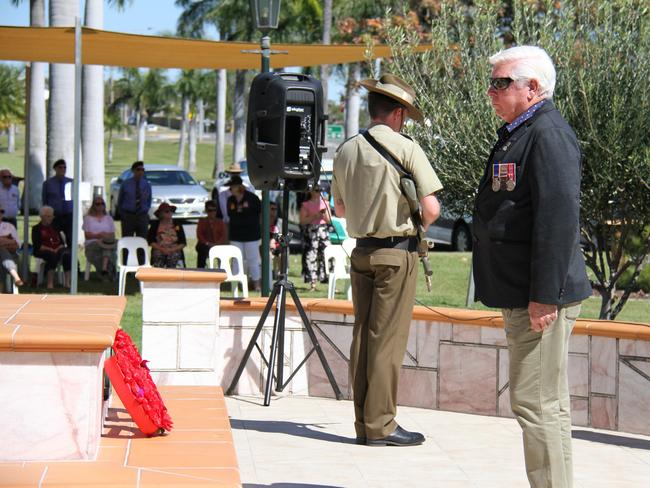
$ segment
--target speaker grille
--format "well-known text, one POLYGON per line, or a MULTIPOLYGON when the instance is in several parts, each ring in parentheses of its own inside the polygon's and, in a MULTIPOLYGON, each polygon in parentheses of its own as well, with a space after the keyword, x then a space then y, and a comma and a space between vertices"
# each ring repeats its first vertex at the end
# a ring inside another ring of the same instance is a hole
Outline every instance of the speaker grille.
POLYGON ((298 89, 288 89, 286 95, 286 99, 287 103, 292 103, 311 104, 315 102, 314 92, 310 90, 298 89))

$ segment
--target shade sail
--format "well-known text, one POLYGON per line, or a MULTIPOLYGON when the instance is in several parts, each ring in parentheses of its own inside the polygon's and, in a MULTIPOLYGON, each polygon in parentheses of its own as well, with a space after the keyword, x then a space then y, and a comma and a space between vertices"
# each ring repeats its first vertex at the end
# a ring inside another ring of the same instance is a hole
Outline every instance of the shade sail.
MULTIPOLYGON (((197 69, 255 69, 260 67, 260 54, 244 52, 258 50, 260 45, 253 43, 197 40, 167 37, 137 35, 82 28, 82 64, 130 67, 197 69)), ((58 27, 14 27, 0 26, 0 59, 13 61, 63 63, 74 64, 74 28, 58 27)), ((367 47, 362 45, 280 44, 272 44, 272 51, 287 51, 283 54, 275 53, 271 55, 271 68, 277 68, 292 66, 310 66, 356 62, 367 58, 367 47)), ((371 58, 391 57, 390 46, 377 45, 372 48, 371 58)), ((425 51, 427 46, 419 46, 418 51, 425 51)))

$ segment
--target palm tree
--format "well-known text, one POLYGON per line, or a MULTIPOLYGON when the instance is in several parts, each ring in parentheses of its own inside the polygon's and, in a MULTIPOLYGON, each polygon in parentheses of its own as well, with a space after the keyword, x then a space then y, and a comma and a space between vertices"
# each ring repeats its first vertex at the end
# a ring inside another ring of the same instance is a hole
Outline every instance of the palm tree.
POLYGON ((128 125, 123 122, 122 110, 122 106, 116 106, 114 103, 114 85, 112 77, 108 80, 108 89, 109 97, 108 104, 104 113, 104 128, 108 131, 107 152, 106 156, 109 164, 113 161, 113 150, 114 149, 113 136, 114 132, 122 130, 127 130, 128 125))
POLYGON ((182 116, 177 165, 180 167, 184 166, 185 141, 188 140, 189 163, 189 171, 196 171, 196 158, 197 142, 199 138, 199 127, 202 123, 200 113, 200 105, 209 94, 213 85, 210 82, 209 77, 200 71, 192 70, 184 70, 176 84, 175 92, 181 95, 182 116))
POLYGON ((360 94, 359 83, 361 76, 361 63, 353 63, 348 66, 348 76, 345 93, 345 139, 359 133, 359 118, 361 101, 360 94))
POLYGON ((129 68, 124 70, 124 77, 116 81, 115 85, 117 96, 113 104, 116 108, 125 104, 130 104, 136 113, 137 137, 137 160, 144 160, 144 151, 146 136, 146 128, 149 117, 161 110, 165 109, 170 98, 170 90, 166 82, 165 74, 159 69, 150 69, 144 76, 137 68, 129 68))
MULTIPOLYGON (((323 13, 323 18, 322 43, 326 45, 331 44, 332 11, 332 0, 324 0, 323 13)), ((323 88, 323 96, 326 103, 328 99, 328 85, 330 69, 329 65, 321 65, 321 81, 323 88)))
POLYGON ((217 178, 218 174, 225 170, 224 158, 225 148, 226 107, 227 77, 227 70, 221 69, 217 70, 216 83, 216 113, 215 115, 216 125, 215 162, 212 177, 217 178))
MULTIPOLYGON (((176 5, 185 9, 179 18, 177 28, 178 34, 184 37, 203 38, 205 24, 212 24, 217 28, 219 40, 224 38, 219 28, 220 22, 214 15, 219 5, 225 3, 218 0, 176 0, 176 5)), ((216 131, 215 154, 213 177, 216 178, 218 174, 224 170, 225 129, 227 82, 227 73, 226 69, 219 69, 216 76, 216 131)))
MULTIPOLYGON (((176 0, 176 5, 185 9, 178 21, 178 33, 183 36, 202 37, 204 25, 209 23, 217 27, 220 34, 220 39, 249 41, 257 35, 250 19, 250 4, 248 0, 176 0)), ((316 0, 289 0, 283 7, 278 28, 273 35, 276 40, 308 42, 317 40, 322 14, 320 2, 316 0)), ((233 150, 233 162, 244 158, 245 142, 246 111, 245 107, 246 71, 237 71, 235 75, 235 86, 233 102, 234 131, 233 150)), ((217 138, 214 175, 222 169, 223 161, 222 151, 223 146, 222 129, 226 124, 220 120, 225 114, 225 105, 220 91, 225 85, 225 75, 219 74, 217 78, 217 138)))
POLYGON ((200 71, 195 73, 195 77, 194 90, 191 101, 193 109, 192 112, 193 116, 189 120, 189 140, 188 144, 189 156, 189 172, 195 172, 197 165, 196 155, 197 151, 197 143, 201 138, 201 134, 203 126, 204 114, 204 105, 203 100, 207 98, 211 92, 214 85, 211 81, 211 77, 203 72, 200 71))
MULTIPOLYGON (((83 69, 82 118, 82 177, 84 181, 91 182, 93 186, 104 187, 105 181, 104 154, 104 93, 103 66, 85 65, 83 69)), ((84 26, 92 28, 103 29, 103 0, 86 0, 84 26)), ((120 9, 124 8, 127 0, 109 0, 108 3, 116 6, 120 9)))
MULTIPOLYGON (((393 0, 357 0, 353 2, 341 2, 336 5, 335 17, 339 19, 337 37, 337 41, 361 43, 378 37, 377 27, 382 25, 380 20, 384 17, 388 9, 392 9, 393 12, 400 11, 403 5, 401 1, 393 0)), ((347 78, 344 104, 345 110, 345 138, 349 137, 358 133, 361 101, 361 96, 358 84, 361 78, 365 63, 352 63, 347 68, 347 78)), ((409 2, 415 5, 419 2, 409 2)))
POLYGON ((181 122, 179 140, 179 147, 177 161, 177 165, 180 169, 184 167, 184 161, 187 135, 189 122, 190 106, 191 98, 195 90, 194 70, 183 70, 181 75, 176 84, 176 91, 181 97, 181 122))
POLYGON ((204 137, 205 125, 205 118, 207 106, 206 101, 210 99, 213 95, 215 86, 212 73, 201 71, 199 74, 197 87, 198 91, 197 106, 197 110, 198 142, 202 142, 204 137))
POLYGON ((246 70, 236 70, 235 75, 235 84, 233 104, 232 110, 234 122, 233 143, 233 162, 238 162, 245 158, 245 143, 246 121, 246 111, 245 107, 246 97, 246 70))
POLYGON ((15 152, 15 134, 16 124, 21 122, 24 117, 24 84, 21 78, 21 69, 15 67, 4 65, 0 65, 0 130, 7 130, 8 136, 8 152, 11 153, 15 152))
MULTIPOLYGON (((103 66, 91 65, 84 65, 82 76, 82 130, 81 134, 82 142, 82 180, 91 182, 93 186, 99 186, 104 187, 104 118, 103 114, 104 98, 103 66)), ((103 28, 103 0, 86 0, 84 26, 99 29, 103 28)))
MULTIPOLYGON (((74 66, 69 64, 50 64, 49 85, 50 96, 48 105, 47 156, 48 169, 53 162, 62 158, 71 163, 74 159, 74 102, 74 81, 75 75, 74 66)), ((75 25, 75 19, 79 14, 79 3, 74 0, 50 0, 49 9, 50 27, 70 27, 75 25)), ((74 165, 68 164, 67 170, 69 176, 74 170, 74 165)))
MULTIPOLYGON (((28 168, 30 180, 30 186, 34 190, 29 192, 28 209, 39 209, 41 205, 41 188, 46 172, 46 116, 45 93, 45 63, 32 62, 30 70, 29 103, 29 133, 27 137, 29 141, 27 149, 28 155, 28 168)), ((45 0, 30 0, 30 27, 45 27, 45 0)), ((12 0, 12 5, 18 6, 23 0, 12 0)))

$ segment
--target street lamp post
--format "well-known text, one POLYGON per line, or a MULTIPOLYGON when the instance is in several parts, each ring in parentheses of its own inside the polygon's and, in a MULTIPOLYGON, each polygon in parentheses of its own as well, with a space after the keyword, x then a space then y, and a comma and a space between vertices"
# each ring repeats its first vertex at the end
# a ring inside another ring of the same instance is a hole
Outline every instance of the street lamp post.
MULTIPOLYGON (((261 72, 265 73, 270 71, 270 53, 271 55, 269 31, 277 28, 278 24, 281 0, 250 0, 254 23, 255 27, 262 32, 263 36, 261 40, 261 72)), ((262 291, 262 296, 269 296, 270 292, 270 240, 269 231, 270 227, 269 202, 269 190, 263 190, 262 207, 262 291)))

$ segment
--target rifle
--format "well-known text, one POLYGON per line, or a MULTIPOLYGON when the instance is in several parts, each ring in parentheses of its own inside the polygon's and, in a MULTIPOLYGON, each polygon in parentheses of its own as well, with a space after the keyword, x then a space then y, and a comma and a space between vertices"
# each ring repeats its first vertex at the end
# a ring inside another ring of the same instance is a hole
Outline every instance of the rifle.
POLYGON ((400 186, 404 195, 408 202, 412 218, 416 226, 417 230, 418 243, 417 248, 418 255, 423 265, 427 289, 430 293, 432 289, 431 277, 433 273, 428 256, 429 249, 433 248, 433 240, 425 237, 425 229, 422 221, 421 212, 421 206, 417 196, 416 188, 413 179, 407 176, 402 176, 400 180, 400 186))

